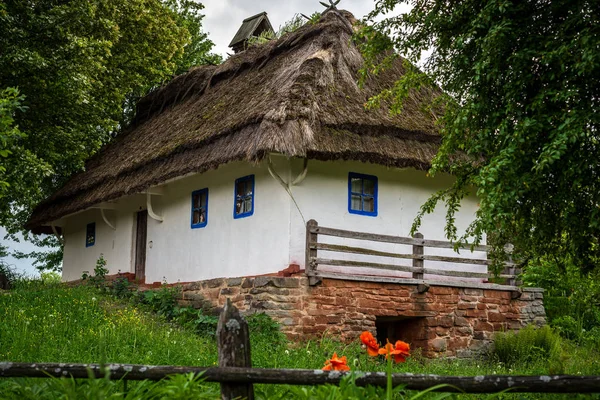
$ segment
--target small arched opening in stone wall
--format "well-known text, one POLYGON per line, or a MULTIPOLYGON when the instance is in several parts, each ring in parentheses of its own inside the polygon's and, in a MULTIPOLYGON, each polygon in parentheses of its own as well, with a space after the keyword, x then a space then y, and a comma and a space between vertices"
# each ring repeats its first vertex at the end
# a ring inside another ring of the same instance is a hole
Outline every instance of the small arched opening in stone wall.
POLYGON ((378 342, 384 345, 387 338, 392 344, 399 340, 409 343, 412 349, 421 348, 426 348, 427 344, 427 333, 425 317, 383 316, 376 316, 375 324, 377 333, 377 338, 378 342))

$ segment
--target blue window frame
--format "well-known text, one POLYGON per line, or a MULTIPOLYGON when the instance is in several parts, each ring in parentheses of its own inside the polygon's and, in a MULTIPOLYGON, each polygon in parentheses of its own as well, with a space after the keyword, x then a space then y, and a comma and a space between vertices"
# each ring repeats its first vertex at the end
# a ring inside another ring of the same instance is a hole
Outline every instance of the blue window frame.
POLYGON ((95 222, 91 223, 88 223, 86 227, 86 247, 90 247, 94 245, 95 243, 96 230, 95 229, 95 222))
POLYGON ((377 216, 378 208, 378 178, 375 176, 350 172, 348 178, 348 213, 370 216, 377 216))
POLYGON ((235 219, 247 217, 252 215, 254 210, 254 192, 255 180, 254 175, 249 175, 247 176, 236 179, 234 190, 234 217, 235 219))
POLYGON ((194 229, 198 228, 202 228, 206 226, 208 221, 208 187, 200 190, 194 191, 192 192, 191 205, 191 228, 194 229))

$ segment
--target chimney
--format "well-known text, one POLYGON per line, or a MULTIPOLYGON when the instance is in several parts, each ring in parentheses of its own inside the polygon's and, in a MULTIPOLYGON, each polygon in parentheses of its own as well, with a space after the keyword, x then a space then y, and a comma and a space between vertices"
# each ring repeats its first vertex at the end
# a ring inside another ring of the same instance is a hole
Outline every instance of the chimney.
POLYGON ((263 12, 244 19, 242 24, 229 45, 235 53, 245 50, 247 46, 248 39, 253 36, 258 36, 265 32, 270 32, 275 33, 265 11, 263 12))

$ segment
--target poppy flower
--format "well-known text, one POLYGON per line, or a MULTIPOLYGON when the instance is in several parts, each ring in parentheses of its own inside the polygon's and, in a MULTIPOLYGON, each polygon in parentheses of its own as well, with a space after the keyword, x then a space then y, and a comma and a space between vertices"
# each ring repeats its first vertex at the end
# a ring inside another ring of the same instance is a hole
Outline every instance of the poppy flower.
POLYGON ((360 335, 360 339, 365 346, 366 346, 368 354, 371 356, 376 356, 378 355, 379 345, 373 335, 369 331, 365 331, 360 335))
POLYGON ((407 357, 409 356, 410 349, 410 345, 402 341, 398 340, 393 346, 388 340, 384 348, 379 349, 378 354, 386 356, 386 359, 389 359, 389 357, 393 356, 396 363, 405 362, 407 357))
POLYGON ((334 353, 332 358, 328 360, 326 360, 325 365, 322 369, 324 371, 332 371, 330 370, 339 371, 349 371, 350 369, 347 364, 347 360, 346 356, 342 356, 341 358, 338 358, 337 353, 334 353))

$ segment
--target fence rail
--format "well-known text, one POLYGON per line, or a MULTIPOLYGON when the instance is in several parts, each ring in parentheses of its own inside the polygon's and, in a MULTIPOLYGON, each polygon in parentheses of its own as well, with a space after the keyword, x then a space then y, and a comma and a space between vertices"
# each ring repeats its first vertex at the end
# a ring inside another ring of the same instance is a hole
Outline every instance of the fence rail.
MULTIPOLYGON (((253 368, 217 367, 208 368, 177 366, 159 366, 124 364, 109 364, 102 366, 98 364, 28 363, 14 363, 0 362, 0 377, 69 377, 85 379, 90 377, 89 371, 95 377, 104 377, 106 372, 110 372, 110 379, 141 380, 160 380, 171 375, 192 373, 199 374, 208 382, 243 385, 260 383, 267 384, 309 385, 333 384, 338 385, 344 373, 326 372, 318 370, 272 369, 253 368)), ((545 376, 514 376, 498 375, 467 377, 461 376, 446 376, 423 374, 392 374, 393 385, 404 385, 411 390, 424 390, 440 384, 452 385, 436 389, 445 392, 485 393, 496 393, 508 389, 512 392, 568 393, 589 393, 600 392, 600 376, 579 376, 567 375, 545 376)), ((355 372, 361 376, 355 380, 358 386, 372 385, 385 387, 387 377, 381 373, 355 372)))
MULTIPOLYGON (((320 275, 318 265, 371 268, 391 271, 410 272, 413 279, 423 279, 424 274, 462 278, 478 278, 483 279, 496 278, 505 279, 508 285, 514 286, 519 272, 515 264, 510 261, 503 262, 504 269, 501 274, 496 275, 484 272, 459 271, 434 268, 424 266, 425 261, 488 266, 494 264, 492 260, 467 257, 448 256, 424 254, 424 248, 454 249, 456 245, 448 241, 425 239, 422 234, 416 233, 414 237, 405 237, 352 231, 319 226, 316 220, 309 220, 306 226, 306 270, 312 284, 318 283, 320 275), (412 245, 412 253, 401 253, 377 250, 361 247, 319 242, 319 235, 366 241, 405 245, 412 245), (398 259, 412 259, 412 266, 406 266, 381 262, 349 260, 345 259, 318 257, 319 251, 350 254, 398 259)), ((469 246, 470 251, 487 252, 491 249, 485 245, 469 246)))

